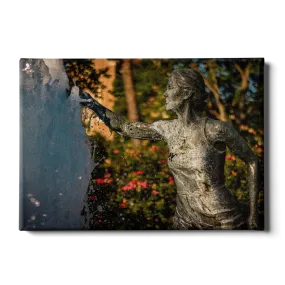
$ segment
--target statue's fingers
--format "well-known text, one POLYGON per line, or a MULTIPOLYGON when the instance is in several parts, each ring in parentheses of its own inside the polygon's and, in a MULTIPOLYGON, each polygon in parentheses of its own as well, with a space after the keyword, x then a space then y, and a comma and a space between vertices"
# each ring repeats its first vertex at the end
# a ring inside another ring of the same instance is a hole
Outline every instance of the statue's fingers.
POLYGON ((80 102, 80 105, 85 107, 92 108, 93 104, 92 102, 80 102))
POLYGON ((85 99, 92 100, 93 99, 92 96, 88 93, 84 91, 81 91, 79 94, 79 95, 81 99, 85 99))

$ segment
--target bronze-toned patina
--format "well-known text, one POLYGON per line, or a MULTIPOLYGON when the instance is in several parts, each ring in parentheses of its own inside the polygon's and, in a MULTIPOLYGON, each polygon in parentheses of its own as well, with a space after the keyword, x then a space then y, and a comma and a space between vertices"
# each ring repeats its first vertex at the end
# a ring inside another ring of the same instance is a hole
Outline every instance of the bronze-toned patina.
POLYGON ((257 197, 258 191, 258 159, 245 141, 230 124, 221 121, 203 117, 202 112, 205 105, 206 96, 203 78, 198 71, 191 69, 181 69, 172 72, 165 95, 166 103, 166 109, 174 111, 179 118, 172 120, 162 120, 149 124, 138 122, 128 123, 121 117, 103 106, 95 100, 91 102, 83 102, 82 105, 92 109, 107 126, 121 135, 130 138, 154 140, 164 140, 169 148, 168 165, 174 177, 177 190, 177 202, 173 225, 173 229, 256 229, 258 225, 257 197), (240 209, 238 203, 232 194, 225 186, 224 168, 226 147, 248 164, 248 181, 250 205, 250 210, 248 218, 240 209))

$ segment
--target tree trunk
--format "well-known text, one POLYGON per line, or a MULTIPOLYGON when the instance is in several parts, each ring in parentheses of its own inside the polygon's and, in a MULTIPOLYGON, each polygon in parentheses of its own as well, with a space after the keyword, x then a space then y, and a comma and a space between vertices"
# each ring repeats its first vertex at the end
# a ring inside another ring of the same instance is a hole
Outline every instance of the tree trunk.
MULTIPOLYGON (((123 59, 121 70, 124 85, 124 89, 126 98, 128 115, 128 120, 131 122, 135 122, 139 120, 138 108, 137 105, 136 96, 134 88, 133 79, 131 69, 131 60, 129 59, 123 59)), ((140 141, 136 139, 132 139, 133 144, 135 145, 139 145, 140 141)))

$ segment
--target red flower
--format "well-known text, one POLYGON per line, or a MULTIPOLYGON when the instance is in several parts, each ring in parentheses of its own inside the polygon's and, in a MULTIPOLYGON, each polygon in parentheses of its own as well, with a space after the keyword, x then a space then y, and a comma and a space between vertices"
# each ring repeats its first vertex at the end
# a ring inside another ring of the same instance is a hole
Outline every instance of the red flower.
POLYGON ((126 207, 128 203, 127 204, 127 200, 123 199, 122 203, 120 204, 120 208, 125 208, 126 207))
POLYGON ((152 194, 157 195, 159 194, 159 192, 155 190, 152 190, 152 194))
POLYGON ((139 154, 138 152, 134 151, 130 151, 130 156, 135 157, 137 158, 139 154))
POLYGON ((144 172, 140 170, 138 171, 132 172, 135 174, 139 175, 143 175, 144 173, 144 172))
POLYGON ((105 184, 105 180, 103 179, 100 178, 96 179, 96 184, 105 184))
POLYGON ((96 184, 105 185, 103 184, 108 184, 114 181, 112 180, 114 179, 108 178, 112 175, 110 173, 106 173, 104 176, 104 179, 100 178, 95 179, 96 183, 96 184))
POLYGON ((110 179, 106 178, 102 181, 104 181, 104 183, 109 184, 114 181, 112 180, 114 179, 110 179))
POLYGON ((133 190, 138 186, 140 186, 142 188, 148 188, 149 186, 147 181, 143 181, 131 180, 128 184, 122 187, 121 190, 125 191, 129 190, 133 190))
POLYGON ((174 182, 174 180, 172 176, 170 176, 169 179, 169 184, 173 184, 174 182))
POLYGON ((133 180, 129 182, 129 184, 134 186, 137 185, 137 181, 135 180, 133 180))
POLYGON ((97 200, 97 196, 89 196, 89 199, 92 201, 96 201, 97 200))
POLYGON ((131 181, 126 185, 122 187, 122 190, 125 191, 132 190, 136 188, 137 182, 138 181, 133 180, 131 181))
POLYGON ((166 160, 162 159, 164 160, 161 160, 161 163, 164 164, 166 163, 166 160))
POLYGON ((149 150, 154 152, 158 150, 159 148, 159 147, 154 145, 150 148, 151 149, 149 150))
POLYGON ((113 152, 113 153, 118 154, 120 151, 118 149, 114 149, 113 152))
POLYGON ((138 182, 141 187, 144 188, 148 188, 148 182, 146 181, 141 181, 143 182, 138 182))
POLYGON ((231 155, 226 155, 225 159, 228 160, 232 159, 231 158, 231 155))

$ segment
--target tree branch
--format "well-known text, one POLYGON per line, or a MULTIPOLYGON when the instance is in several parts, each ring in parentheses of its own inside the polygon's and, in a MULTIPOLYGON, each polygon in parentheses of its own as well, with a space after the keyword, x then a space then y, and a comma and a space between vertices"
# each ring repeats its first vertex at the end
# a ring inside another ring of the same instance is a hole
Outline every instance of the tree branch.
POLYGON ((241 91, 245 90, 247 89, 249 85, 249 81, 248 81, 250 73, 250 69, 251 65, 250 63, 246 66, 244 70, 239 66, 240 65, 236 63, 234 64, 236 68, 239 72, 241 76, 242 82, 241 87, 241 91))
POLYGON ((234 65, 241 75, 243 74, 243 71, 241 67, 236 63, 234 65))
POLYGON ((220 120, 220 114, 215 110, 211 110, 210 108, 209 113, 210 113, 216 117, 216 118, 220 120))
POLYGON ((244 112, 245 100, 246 97, 245 96, 247 90, 249 86, 249 82, 250 70, 251 65, 249 62, 247 65, 245 68, 246 69, 242 69, 240 65, 236 63, 234 65, 240 74, 241 78, 241 85, 239 89, 240 92, 240 96, 238 102, 235 102, 238 104, 239 114, 239 119, 237 120, 239 124, 242 124, 246 117, 246 113, 244 112))

